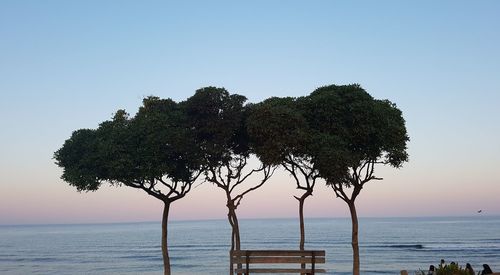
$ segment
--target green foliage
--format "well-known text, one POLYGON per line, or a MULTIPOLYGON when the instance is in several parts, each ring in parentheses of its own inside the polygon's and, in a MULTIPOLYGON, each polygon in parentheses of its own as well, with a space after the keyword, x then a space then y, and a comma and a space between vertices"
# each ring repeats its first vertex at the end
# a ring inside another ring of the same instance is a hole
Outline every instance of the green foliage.
MULTIPOLYGON (((441 265, 437 268, 435 270, 434 275, 474 275, 474 272, 462 267, 457 264, 450 264, 448 265, 441 265)), ((419 270, 416 274, 423 275, 427 275, 428 273, 429 272, 423 270, 419 270)))
POLYGON ((316 90, 307 97, 301 98, 301 103, 306 109, 305 115, 313 132, 314 144, 311 148, 311 152, 322 176, 328 179, 329 183, 340 183, 350 186, 351 182, 349 172, 367 162, 372 162, 388 164, 395 167, 400 167, 402 163, 408 160, 408 155, 406 151, 406 144, 409 139, 407 135, 401 112, 394 104, 387 100, 375 100, 363 89, 358 84, 339 86, 334 85, 322 87, 316 90))
POLYGON ((59 166, 65 168, 61 178, 65 181, 76 187, 78 191, 93 191, 99 189, 100 181, 105 178, 105 174, 102 159, 99 155, 100 153, 98 149, 98 139, 96 130, 84 129, 74 131, 70 139, 66 140, 63 146, 54 155, 56 162, 59 166))
POLYGON ((154 97, 149 97, 144 100, 143 105, 135 117, 130 123, 130 148, 135 148, 135 150, 130 150, 130 159, 133 159, 135 163, 133 165, 137 176, 146 178, 166 176, 174 182, 187 182, 191 180, 193 174, 200 168, 201 162, 199 161, 200 153, 196 146, 192 146, 194 141, 194 137, 189 129, 186 116, 180 105, 169 99, 161 99, 154 97))
POLYGON ((187 99, 182 105, 185 111, 190 128, 194 135, 195 140, 194 144, 200 149, 203 155, 204 164, 212 167, 231 162, 233 154, 237 154, 247 158, 250 154, 244 124, 246 114, 246 110, 243 104, 246 100, 246 97, 236 94, 231 94, 223 88, 207 87, 196 91, 194 95, 187 99))
POLYGON ((292 156, 299 157, 306 157, 308 147, 310 146, 311 138, 307 122, 304 117, 302 111, 296 103, 296 99, 290 97, 288 98, 271 98, 250 107, 250 114, 247 120, 247 127, 250 139, 256 154, 263 163, 270 165, 275 165, 282 164, 284 160, 292 156))
POLYGON ((86 129, 75 131, 72 135, 54 155, 57 165, 63 168, 62 179, 76 187, 78 191, 96 191, 104 181, 118 185, 122 184, 146 190, 150 194, 163 200, 169 198, 154 187, 158 181, 163 181, 168 177, 173 183, 180 182, 190 183, 200 168, 199 151, 192 144, 194 138, 189 130, 184 113, 178 104, 169 99, 160 99, 156 97, 148 97, 143 100, 143 104, 135 117, 130 118, 124 110, 117 111, 112 120, 101 123, 97 129, 93 130, 86 129))
POLYGON ((456 264, 451 264, 449 265, 441 266, 436 269, 436 275, 470 275, 469 272, 456 264))

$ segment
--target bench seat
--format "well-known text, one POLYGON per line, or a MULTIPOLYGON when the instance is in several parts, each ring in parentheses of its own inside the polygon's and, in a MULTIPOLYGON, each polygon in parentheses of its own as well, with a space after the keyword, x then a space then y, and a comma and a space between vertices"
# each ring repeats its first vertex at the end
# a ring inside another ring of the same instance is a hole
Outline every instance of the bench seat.
POLYGON ((245 275, 261 273, 286 273, 309 274, 326 273, 326 269, 317 268, 317 264, 325 264, 325 250, 240 250, 237 251, 232 251, 230 255, 233 274, 247 274, 245 275), (237 268, 233 268, 235 264, 237 268))
MULTIPOLYGON (((294 269, 278 268, 251 268, 247 271, 251 274, 256 273, 267 273, 265 274, 274 273, 288 273, 307 274, 312 274, 312 269, 304 269, 298 268, 294 269)), ((246 274, 246 269, 242 268, 240 269, 235 269, 235 273, 240 274, 246 274)), ((317 273, 326 273, 326 269, 315 269, 314 272, 317 273)))

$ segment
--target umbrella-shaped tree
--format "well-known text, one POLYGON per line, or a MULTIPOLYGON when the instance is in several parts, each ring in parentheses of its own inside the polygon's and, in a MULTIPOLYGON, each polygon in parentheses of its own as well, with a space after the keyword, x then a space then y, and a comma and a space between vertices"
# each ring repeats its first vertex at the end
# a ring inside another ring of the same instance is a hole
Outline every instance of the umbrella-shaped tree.
POLYGON ((236 211, 244 196, 262 186, 271 176, 274 170, 272 166, 262 164, 257 168, 252 168, 249 161, 253 153, 246 130, 245 123, 248 108, 243 103, 247 100, 243 95, 231 94, 223 88, 207 87, 196 91, 195 95, 183 102, 191 128, 195 136, 195 146, 201 149, 204 168, 205 179, 224 191, 226 198, 226 205, 228 209, 228 220, 232 230, 231 237, 231 250, 240 250, 241 243, 239 225, 236 211), (243 184, 249 177, 256 174, 262 175, 254 184, 243 184))
POLYGON ((106 182, 112 185, 122 185, 143 190, 148 194, 163 202, 162 230, 161 243, 164 266, 164 274, 171 275, 168 248, 167 227, 170 207, 173 202, 182 198, 191 190, 191 186, 201 172, 197 148, 192 146, 192 137, 186 123, 184 113, 177 103, 169 99, 160 99, 156 97, 149 97, 143 100, 143 105, 134 118, 129 118, 125 111, 119 110, 111 121, 102 122, 97 129, 84 129, 75 131, 72 135, 54 155, 58 165, 63 168, 63 173, 61 178, 80 191, 97 191, 101 185, 106 182))
POLYGON ((311 160, 309 149, 312 139, 312 133, 309 129, 308 124, 303 114, 304 108, 298 104, 296 99, 291 97, 285 98, 280 98, 274 97, 252 106, 247 123, 248 132, 256 153, 262 163, 269 165, 281 165, 292 176, 297 188, 303 192, 300 196, 295 196, 299 203, 300 240, 299 247, 303 251, 305 245, 304 204, 306 199, 313 194, 314 187, 319 176, 318 172, 311 160))
POLYGON ((387 165, 398 168, 408 160, 407 147, 408 137, 402 113, 394 104, 387 100, 376 100, 358 85, 352 85, 338 86, 332 85, 317 89, 307 97, 303 99, 307 110, 305 114, 309 122, 309 126, 313 132, 313 146, 310 151, 313 157, 313 161, 321 175, 339 198, 346 202, 349 208, 352 222, 353 274, 358 275, 360 270, 358 237, 358 222, 355 201, 366 183, 375 180, 382 180, 375 175, 375 166, 380 165, 387 165))

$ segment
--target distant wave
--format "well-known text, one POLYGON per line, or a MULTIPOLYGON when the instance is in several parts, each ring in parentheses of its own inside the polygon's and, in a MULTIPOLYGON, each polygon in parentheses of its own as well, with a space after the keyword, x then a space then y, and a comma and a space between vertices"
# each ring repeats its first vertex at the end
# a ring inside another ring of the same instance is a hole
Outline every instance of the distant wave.
POLYGON ((419 249, 423 249, 424 247, 424 245, 420 244, 410 244, 412 245, 408 244, 410 245, 390 245, 387 247, 398 248, 408 248, 419 249))
POLYGON ((425 247, 424 245, 420 244, 399 244, 395 245, 369 245, 364 247, 386 248, 392 248, 409 249, 424 249, 425 247))
POLYGON ((157 255, 126 255, 124 256, 120 256, 117 258, 127 259, 144 260, 158 261, 162 259, 162 257, 157 255))
POLYGON ((44 263, 59 262, 63 260, 61 258, 47 257, 33 257, 31 258, 21 258, 5 259, 1 259, 1 261, 10 262, 33 262, 44 263))
POLYGON ((214 248, 225 248, 230 247, 230 244, 208 244, 204 243, 200 244, 196 243, 198 244, 183 244, 171 245, 168 247, 173 248, 196 248, 197 250, 200 249, 200 246, 204 246, 214 248))
POLYGON ((363 274, 364 273, 367 272, 365 273, 378 274, 393 274, 393 272, 382 271, 376 270, 361 270, 363 274))

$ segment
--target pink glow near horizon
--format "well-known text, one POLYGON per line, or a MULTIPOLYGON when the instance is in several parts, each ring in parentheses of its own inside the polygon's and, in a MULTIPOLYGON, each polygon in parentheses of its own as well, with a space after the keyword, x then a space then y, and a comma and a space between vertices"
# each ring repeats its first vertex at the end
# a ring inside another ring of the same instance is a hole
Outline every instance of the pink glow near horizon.
MULTIPOLYGON (((104 186, 96 192, 80 193, 61 180, 57 179, 58 168, 52 167, 51 177, 42 177, 38 183, 44 190, 36 189, 28 182, 15 185, 0 185, 0 192, 2 196, 0 203, 0 224, 108 222, 148 221, 160 221, 162 206, 161 202, 139 190, 135 190, 125 187, 114 187, 104 186)), ((381 216, 385 217, 406 216, 422 216, 475 215, 477 209, 483 209, 486 215, 500 215, 500 206, 496 203, 495 194, 499 188, 493 181, 480 183, 491 192, 477 192, 480 185, 469 185, 458 182, 442 182, 441 178, 430 173, 425 183, 412 176, 413 168, 404 168, 400 170, 381 168, 380 172, 386 180, 367 183, 357 202, 359 216, 381 216), (462 188, 453 188, 458 184, 462 188)), ((292 196, 297 193, 290 177, 281 170, 263 187, 247 195, 238 209, 239 218, 266 218, 297 217, 297 202, 292 196)), ((209 183, 205 183, 191 190, 187 197, 174 203, 170 216, 172 220, 197 219, 226 219, 225 198, 222 191, 209 183)), ((348 209, 344 202, 335 198, 332 191, 319 181, 313 197, 307 199, 305 209, 306 217, 349 217, 348 209)), ((467 177, 462 176, 462 181, 466 181, 467 177)))

